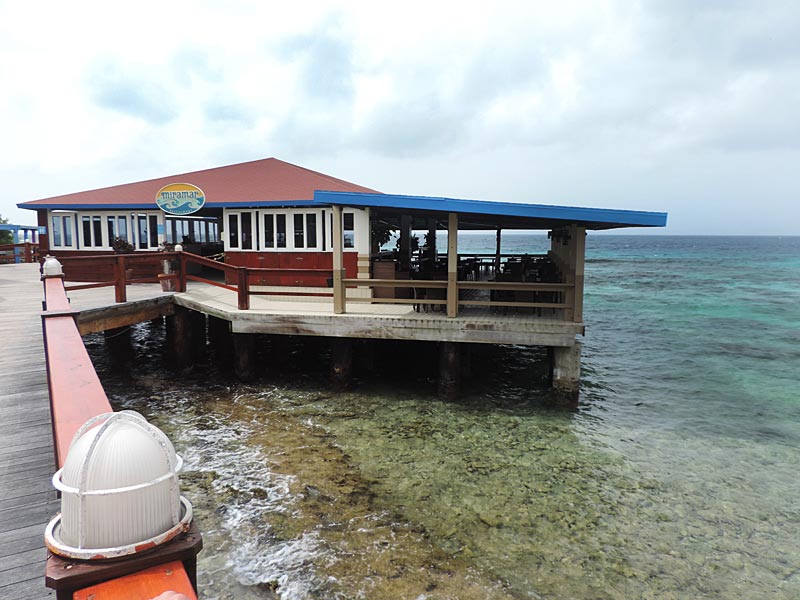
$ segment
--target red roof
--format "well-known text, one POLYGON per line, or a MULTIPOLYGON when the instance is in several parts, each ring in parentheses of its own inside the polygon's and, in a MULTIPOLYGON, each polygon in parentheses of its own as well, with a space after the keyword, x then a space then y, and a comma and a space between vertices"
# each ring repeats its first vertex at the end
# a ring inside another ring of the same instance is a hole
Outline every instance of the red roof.
POLYGON ((104 188, 20 203, 20 208, 74 208, 92 206, 108 208, 135 205, 155 207, 156 193, 164 186, 171 183, 190 183, 202 189, 205 194, 207 206, 231 203, 246 205, 251 203, 314 200, 314 190, 377 193, 371 189, 285 162, 275 158, 259 160, 104 188))

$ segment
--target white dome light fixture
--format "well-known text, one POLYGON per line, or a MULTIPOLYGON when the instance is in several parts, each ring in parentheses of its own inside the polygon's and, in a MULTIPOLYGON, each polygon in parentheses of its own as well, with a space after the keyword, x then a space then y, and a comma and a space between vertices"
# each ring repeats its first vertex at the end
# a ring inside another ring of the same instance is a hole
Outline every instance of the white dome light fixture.
POLYGON ((46 545, 54 553, 72 558, 85 559, 106 559, 125 556, 163 544, 188 528, 192 518, 192 505, 180 495, 178 475, 182 462, 166 435, 133 410, 100 415, 89 420, 75 434, 63 467, 53 476, 53 484, 61 493, 61 514, 52 519, 45 532, 46 545))
POLYGON ((54 256, 47 255, 44 260, 42 268, 42 274, 43 278, 58 277, 63 277, 63 270, 62 265, 54 256))

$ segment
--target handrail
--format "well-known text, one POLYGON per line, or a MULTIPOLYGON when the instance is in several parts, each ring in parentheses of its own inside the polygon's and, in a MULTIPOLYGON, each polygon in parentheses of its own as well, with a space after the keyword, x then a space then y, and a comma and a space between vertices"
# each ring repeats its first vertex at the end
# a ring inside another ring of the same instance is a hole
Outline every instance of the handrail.
MULTIPOLYGON (((573 308, 572 295, 568 293, 575 285, 566 283, 533 282, 457 281, 456 290, 488 290, 518 292, 554 292, 563 297, 563 301, 544 301, 504 300, 474 300, 467 298, 459 298, 457 304, 467 306, 504 307, 567 310, 573 308)), ((444 280, 412 279, 397 280, 391 279, 357 279, 349 278, 341 280, 345 286, 368 286, 374 288, 388 288, 439 289, 448 289, 448 281, 444 280)), ((362 302, 423 305, 446 305, 448 300, 439 298, 417 297, 413 298, 348 298, 346 302, 362 302)))
POLYGON ((31 263, 38 262, 39 258, 39 245, 31 242, 25 242, 14 244, 0 244, 0 264, 17 263, 31 263))
MULTIPOLYGON (((42 315, 46 365, 47 369, 56 467, 63 467, 70 444, 75 434, 86 421, 95 416, 113 411, 84 345, 68 301, 62 279, 58 277, 44 278, 44 303, 45 311, 42 315)), ((144 595, 125 578, 112 579, 118 597, 140 600, 152 598, 152 594, 144 595)), ((178 562, 173 566, 177 573, 183 572, 181 592, 196 600, 196 596, 190 584, 187 588, 188 575, 182 563, 178 562)), ((164 577, 154 573, 150 578, 151 589, 165 591, 164 577)))

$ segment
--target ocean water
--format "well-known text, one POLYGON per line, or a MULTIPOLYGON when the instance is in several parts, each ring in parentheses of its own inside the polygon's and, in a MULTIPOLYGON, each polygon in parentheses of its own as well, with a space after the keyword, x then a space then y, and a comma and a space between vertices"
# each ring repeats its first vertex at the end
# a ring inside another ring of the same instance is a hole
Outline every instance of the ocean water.
MULTIPOLYGON (((115 407, 139 410, 167 432, 186 461, 182 482, 206 538, 199 566, 200 585, 207 598, 550 598, 554 599, 691 598, 800 598, 800 238, 631 236, 590 234, 587 243, 585 321, 580 402, 574 410, 554 405, 546 386, 545 352, 536 348, 504 347, 475 351, 460 400, 447 403, 436 398, 436 352, 431 344, 381 344, 356 350, 356 381, 352 390, 334 394, 327 385, 327 347, 323 340, 260 338, 260 379, 244 386, 227 374, 224 357, 207 352, 191 376, 175 374, 163 365, 163 329, 150 324, 136 327, 137 357, 126 369, 108 361, 101 337, 87 337, 87 345, 115 407)), ((547 248, 545 236, 506 234, 502 251, 539 253, 547 248)), ((494 251, 494 235, 464 235, 461 252, 494 251)))

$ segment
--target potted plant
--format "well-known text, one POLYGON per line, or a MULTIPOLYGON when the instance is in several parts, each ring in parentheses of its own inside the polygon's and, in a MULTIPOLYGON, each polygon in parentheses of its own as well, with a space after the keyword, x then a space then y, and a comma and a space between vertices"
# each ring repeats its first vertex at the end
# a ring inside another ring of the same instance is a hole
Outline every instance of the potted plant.
POLYGON ((126 239, 118 236, 114 238, 111 244, 113 250, 115 254, 129 254, 134 253, 135 249, 133 245, 126 239))
MULTIPOLYGON (((127 239, 117 236, 111 241, 111 246, 115 254, 131 254, 135 252, 135 248, 127 239)), ((133 276, 133 268, 125 268, 125 277, 126 281, 130 281, 133 276)))

